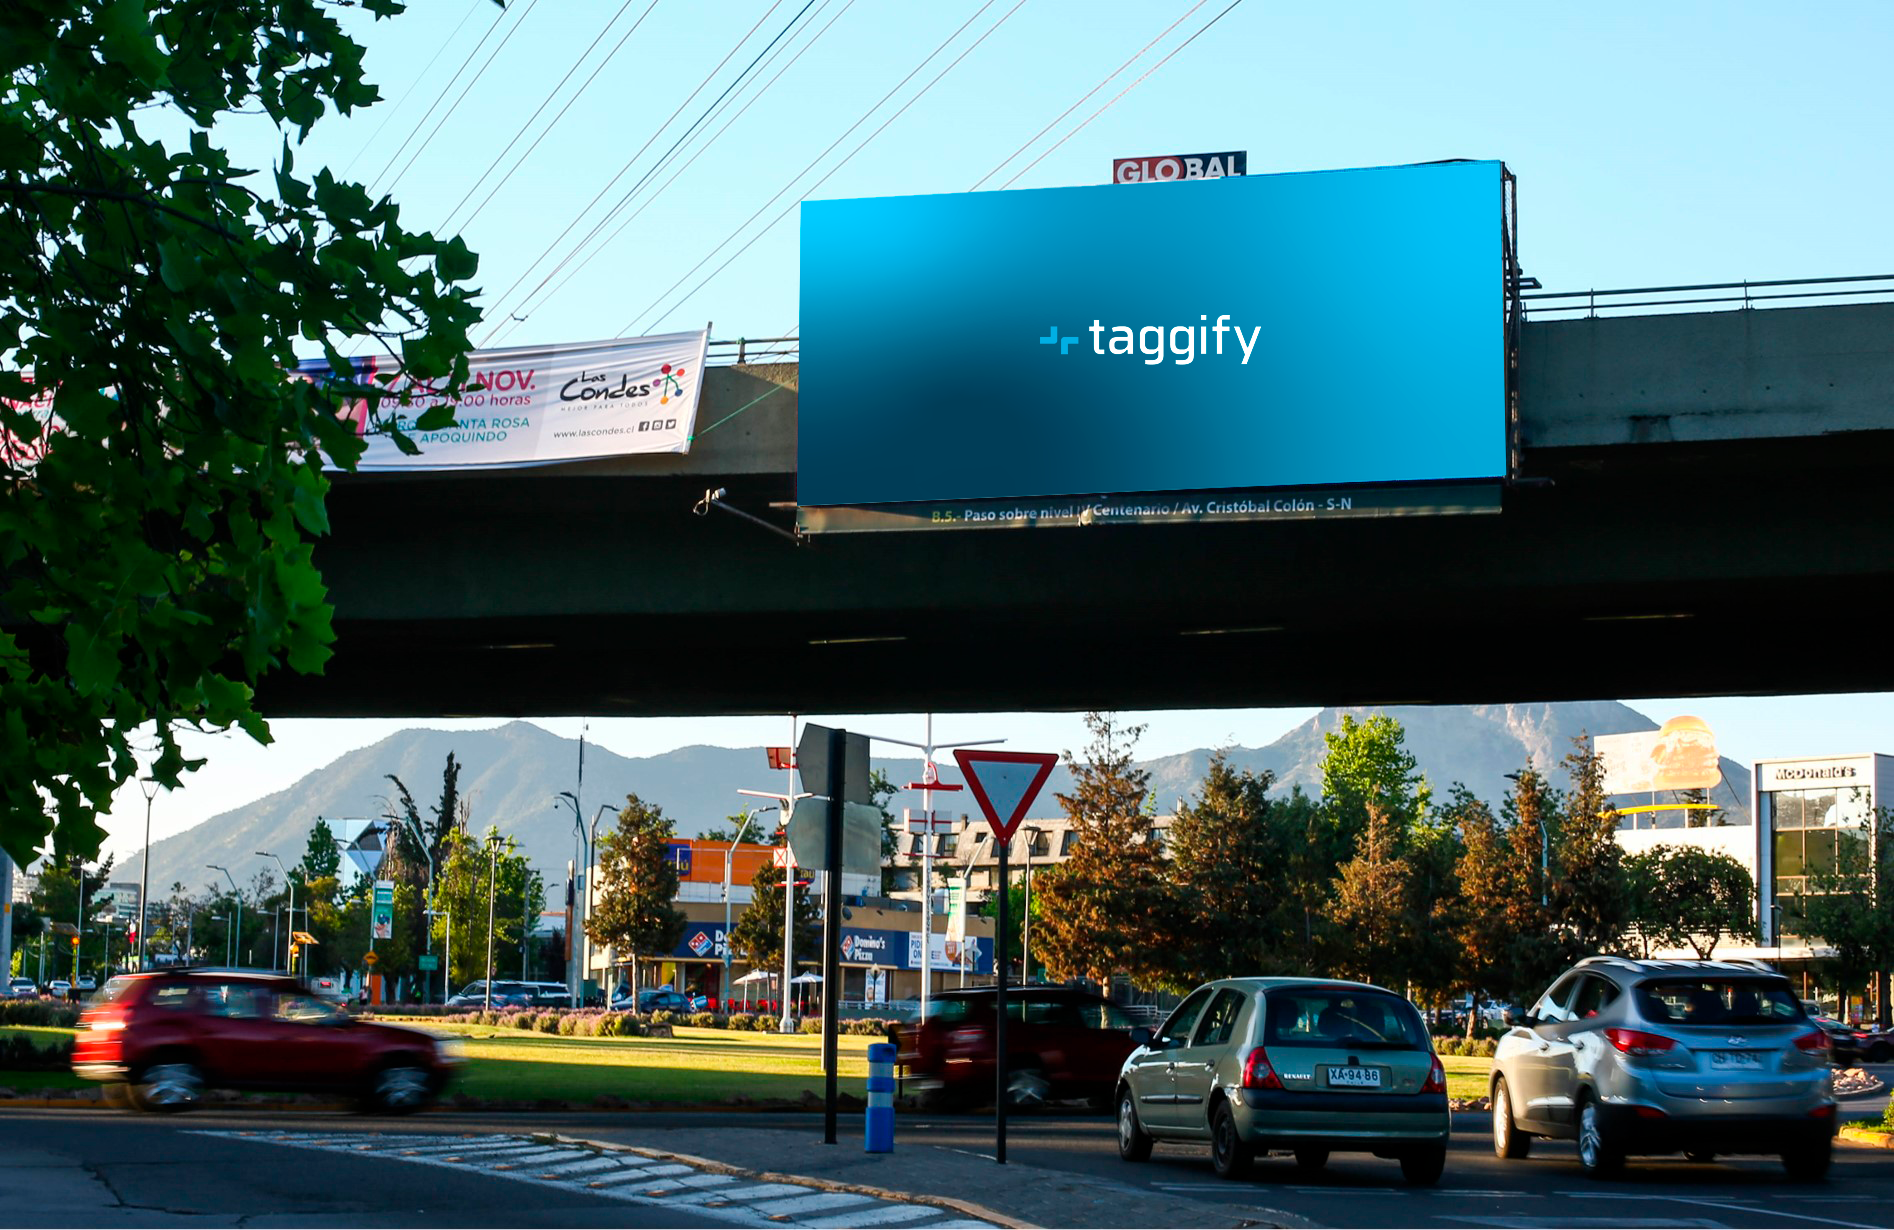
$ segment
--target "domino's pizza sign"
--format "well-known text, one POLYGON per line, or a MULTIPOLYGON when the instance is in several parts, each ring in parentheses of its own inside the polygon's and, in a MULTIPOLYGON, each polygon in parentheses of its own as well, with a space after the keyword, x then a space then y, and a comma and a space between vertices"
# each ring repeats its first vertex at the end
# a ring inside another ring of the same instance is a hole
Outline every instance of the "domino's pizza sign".
POLYGON ((840 946, 841 955, 843 960, 853 960, 852 953, 854 945, 854 936, 850 934, 844 934, 840 946))
POLYGON ((688 943, 691 951, 696 955, 701 957, 713 946, 713 942, 709 935, 701 930, 692 936, 688 943))

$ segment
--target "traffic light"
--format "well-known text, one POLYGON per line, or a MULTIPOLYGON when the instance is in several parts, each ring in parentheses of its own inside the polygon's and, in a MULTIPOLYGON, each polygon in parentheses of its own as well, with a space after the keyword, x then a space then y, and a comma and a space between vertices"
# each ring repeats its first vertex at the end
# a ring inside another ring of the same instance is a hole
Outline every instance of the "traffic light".
POLYGON ((80 937, 76 934, 71 937, 71 945, 75 951, 80 947, 80 937))
POLYGON ((127 939, 128 945, 136 945, 138 940, 138 928, 136 923, 129 925, 127 932, 127 939))

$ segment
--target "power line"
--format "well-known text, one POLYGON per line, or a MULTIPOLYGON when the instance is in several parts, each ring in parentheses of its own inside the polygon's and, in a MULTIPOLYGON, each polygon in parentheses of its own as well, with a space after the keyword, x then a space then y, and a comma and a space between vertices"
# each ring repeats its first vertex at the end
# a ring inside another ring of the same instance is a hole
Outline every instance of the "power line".
MULTIPOLYGON (((503 303, 564 240, 579 223, 616 184, 661 134, 722 69, 742 46, 780 5, 783 0, 775 0, 751 28, 743 34, 719 62, 678 106, 670 116, 658 126, 642 145, 547 247, 495 301, 496 305, 503 303)), ((539 292, 557 271, 557 267, 528 292, 527 299, 539 292)), ((498 329, 497 325, 480 344, 486 345, 498 329)))
MULTIPOLYGON (((769 207, 885 104, 998 0, 988 0, 983 5, 819 154, 703 258, 633 318, 616 336, 625 336, 667 296, 713 258, 769 207)), ((784 216, 857 154, 882 131, 924 95, 1022 6, 1025 0, 1020 1, 990 27, 938 75, 911 98, 886 121, 766 226, 669 310, 674 310, 782 220, 784 216)))
POLYGON ((1240 4, 1243 0, 1233 0, 1229 5, 1155 64, 1136 80, 1074 128, 1001 186, 1002 189, 1010 186, 1072 137, 1157 71, 1240 4))
MULTIPOLYGON (((444 219, 440 229, 444 231, 450 227, 455 216, 564 87, 581 65, 636 0, 626 0, 538 107, 444 219)), ((469 216, 459 229, 465 230, 538 146, 622 48, 655 8, 659 0, 650 0, 650 4, 544 129, 469 216)))
POLYGON ((381 122, 367 140, 356 151, 342 171, 342 177, 346 178, 363 155, 379 138, 393 118, 414 95, 420 84, 459 34, 476 11, 487 5, 491 0, 473 0, 468 9, 454 29, 441 44, 398 102, 383 115, 381 122))
POLYGON ((1081 105, 1124 71, 1205 4, 1209 0, 1198 0, 1195 4, 1146 44, 1136 53, 1098 83, 972 185, 967 191, 974 191, 1068 116, 1081 105))
POLYGON ((488 57, 474 77, 456 98, 428 136, 388 185, 388 192, 392 190, 407 173, 478 82, 507 44, 523 25, 540 0, 527 0, 526 6, 500 43, 488 57))
MULTIPOLYGON (((746 113, 853 6, 854 0, 847 0, 842 9, 812 37, 761 87, 745 103, 719 130, 697 147, 670 178, 620 221, 615 229, 598 244, 594 252, 602 252, 639 216, 666 191, 746 113)), ((517 314, 495 334, 495 338, 503 336, 521 316, 528 317, 584 270, 584 265, 573 265, 558 282, 551 286, 529 311, 517 314)), ((669 156, 669 161, 660 163, 653 173, 661 173, 669 165, 674 165, 682 157, 681 152, 669 156)), ((607 215, 602 224, 610 222, 612 216, 630 200, 634 190, 607 215)), ((812 25, 830 0, 823 0, 807 24, 812 25)))
POLYGON ((486 42, 505 21, 510 11, 503 9, 460 65, 446 82, 415 126, 380 171, 369 181, 371 189, 386 175, 447 95, 453 84, 472 62, 486 42))

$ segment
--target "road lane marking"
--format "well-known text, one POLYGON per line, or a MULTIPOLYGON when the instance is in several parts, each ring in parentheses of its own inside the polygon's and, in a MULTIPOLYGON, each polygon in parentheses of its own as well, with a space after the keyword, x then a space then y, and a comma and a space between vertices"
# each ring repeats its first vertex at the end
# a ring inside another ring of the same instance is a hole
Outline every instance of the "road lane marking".
POLYGON ((936 1205, 830 1189, 818 1185, 755 1180, 640 1154, 569 1144, 554 1146, 525 1135, 381 1136, 375 1133, 280 1133, 264 1136, 254 1132, 200 1130, 192 1135, 227 1138, 456 1170, 658 1208, 689 1209, 731 1225, 749 1227, 784 1225, 849 1228, 891 1227, 900 1230, 998 1230, 992 1225, 936 1205))
POLYGON ((1859 1230, 1877 1230, 1874 1224, 1838 1220, 1791 1212, 1778 1208, 1764 1209, 1753 1203, 1741 1204, 1730 1201, 1717 1201, 1679 1195, 1581 1192, 1567 1192, 1560 1195, 1598 1200, 1655 1201, 1685 1204, 1735 1211, 1774 1218, 1785 1218, 1859 1230))

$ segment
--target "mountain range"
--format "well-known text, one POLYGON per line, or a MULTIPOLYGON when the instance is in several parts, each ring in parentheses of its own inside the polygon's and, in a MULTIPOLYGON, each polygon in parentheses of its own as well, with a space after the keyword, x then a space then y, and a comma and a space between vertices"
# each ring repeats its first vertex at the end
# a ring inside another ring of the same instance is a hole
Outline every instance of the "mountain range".
MULTIPOLYGON (((627 758, 595 744, 586 745, 583 784, 578 781, 579 743, 523 720, 481 731, 404 730, 342 756, 287 788, 153 843, 153 897, 167 894, 175 881, 195 892, 217 877, 206 864, 226 865, 243 885, 275 864, 254 852, 270 849, 292 866, 303 857, 314 820, 324 816, 339 836, 350 837, 387 811, 395 775, 407 786, 425 816, 440 796, 442 768, 450 751, 462 766, 458 784, 476 832, 491 826, 519 840, 550 885, 560 882, 563 864, 577 856, 573 811, 554 796, 576 790, 588 821, 602 804, 615 809, 632 793, 663 808, 684 835, 697 835, 747 808, 737 789, 787 790, 786 773, 769 770, 761 748, 685 747, 653 757, 627 758)), ((1579 736, 1655 730, 1659 723, 1617 702, 1326 709, 1267 746, 1223 748, 1233 768, 1273 773, 1279 790, 1319 791, 1324 735, 1338 730, 1344 717, 1385 712, 1403 724, 1407 745, 1440 798, 1457 781, 1495 805, 1509 787, 1504 777, 1530 760, 1562 788, 1568 783, 1561 762, 1579 736)), ((1149 772, 1159 811, 1168 812, 1198 789, 1214 750, 1200 749, 1139 762, 1149 772)), ((1731 813, 1748 812, 1748 767, 1723 758, 1724 783, 1711 796, 1731 813)), ((1056 794, 1071 789, 1071 771, 1061 763, 1042 791, 1034 813, 1057 814, 1056 794)), ((873 764, 897 784, 920 780, 919 758, 875 758, 873 764)), ((115 868, 115 880, 137 879, 140 858, 135 854, 115 868)), ((921 804, 917 791, 892 802, 893 810, 921 804)), ((776 817, 765 813, 758 822, 774 827, 776 817)))

